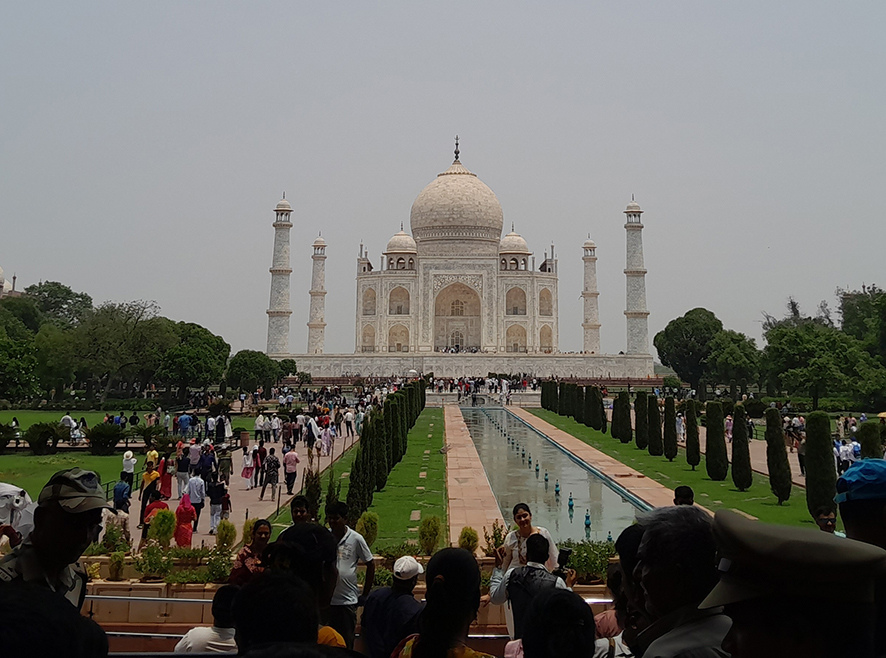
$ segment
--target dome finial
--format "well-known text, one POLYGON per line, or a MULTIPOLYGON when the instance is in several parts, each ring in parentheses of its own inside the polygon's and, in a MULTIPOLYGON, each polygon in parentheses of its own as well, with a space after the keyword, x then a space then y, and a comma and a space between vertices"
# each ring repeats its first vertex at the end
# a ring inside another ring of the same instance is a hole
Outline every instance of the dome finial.
POLYGON ((515 232, 515 225, 513 221, 512 224, 512 232, 515 232))
POLYGON ((285 191, 283 191, 282 196, 283 199, 285 199, 285 191))
POLYGON ((455 140, 455 150, 454 152, 455 156, 455 160, 458 161, 460 152, 459 149, 459 137, 460 136, 456 135, 455 140))
POLYGON ((404 229, 404 224, 401 220, 400 226, 400 230, 403 231, 404 229))

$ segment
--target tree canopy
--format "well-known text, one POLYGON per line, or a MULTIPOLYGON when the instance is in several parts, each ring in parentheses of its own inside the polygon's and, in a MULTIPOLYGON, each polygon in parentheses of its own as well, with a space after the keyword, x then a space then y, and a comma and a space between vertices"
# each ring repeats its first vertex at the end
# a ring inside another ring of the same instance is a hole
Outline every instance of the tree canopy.
POLYGON ((723 328, 722 322, 709 310, 702 308, 696 308, 689 311, 684 315, 669 322, 663 330, 656 334, 653 342, 662 363, 674 369, 681 378, 689 382, 696 389, 705 372, 706 361, 710 353, 712 340, 723 328))
POLYGON ((241 350, 235 354, 228 365, 226 379, 228 386, 234 389, 253 391, 260 385, 269 380, 276 380, 280 375, 281 370, 279 364, 262 352, 251 350, 241 350))
POLYGON ((714 381, 724 383, 734 380, 743 380, 755 381, 759 365, 759 352, 753 339, 741 333, 731 330, 722 330, 713 336, 709 345, 709 353, 705 361, 707 375, 714 381))
POLYGON ((26 287, 24 293, 34 301, 38 309, 47 317, 66 327, 78 324, 93 309, 93 302, 91 296, 85 293, 74 292, 69 286, 56 281, 46 281, 26 287))

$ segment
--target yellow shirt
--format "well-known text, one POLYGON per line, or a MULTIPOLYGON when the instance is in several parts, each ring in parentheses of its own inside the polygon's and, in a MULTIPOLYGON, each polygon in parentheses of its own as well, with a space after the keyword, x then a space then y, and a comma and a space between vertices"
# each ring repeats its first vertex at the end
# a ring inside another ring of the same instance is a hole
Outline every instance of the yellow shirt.
POLYGON ((143 484, 145 488, 149 485, 155 480, 160 477, 159 472, 155 470, 156 471, 145 471, 142 476, 143 484))
MULTIPOLYGON (((496 658, 490 654, 476 651, 464 645, 460 645, 449 650, 446 658, 496 658)), ((398 658, 411 658, 413 654, 413 647, 416 640, 420 636, 416 635, 408 639, 398 655, 398 658)))
POLYGON ((156 469, 159 464, 159 455, 158 451, 152 449, 147 452, 146 457, 146 463, 151 461, 156 469))
POLYGON ((321 626, 318 632, 318 637, 317 644, 341 648, 346 648, 346 644, 342 636, 332 628, 328 626, 321 626))

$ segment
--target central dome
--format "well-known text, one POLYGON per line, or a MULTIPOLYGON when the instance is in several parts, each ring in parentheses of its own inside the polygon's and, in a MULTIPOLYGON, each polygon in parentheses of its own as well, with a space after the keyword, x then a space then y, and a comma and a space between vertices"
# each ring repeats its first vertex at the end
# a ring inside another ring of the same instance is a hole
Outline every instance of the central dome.
POLYGON ((415 239, 419 250, 426 253, 435 251, 464 253, 464 241, 473 242, 471 250, 475 255, 497 255, 503 224, 503 213, 500 204, 493 191, 456 159, 448 170, 440 174, 422 190, 413 203, 410 216, 411 231, 415 239))

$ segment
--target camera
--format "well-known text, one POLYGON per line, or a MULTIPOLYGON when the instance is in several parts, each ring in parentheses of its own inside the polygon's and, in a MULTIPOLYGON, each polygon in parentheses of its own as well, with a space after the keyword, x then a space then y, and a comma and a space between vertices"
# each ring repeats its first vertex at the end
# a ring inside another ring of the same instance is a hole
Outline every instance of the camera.
POLYGON ((554 569, 552 573, 566 581, 566 571, 573 551, 572 549, 560 548, 557 560, 558 565, 556 569, 554 569))

